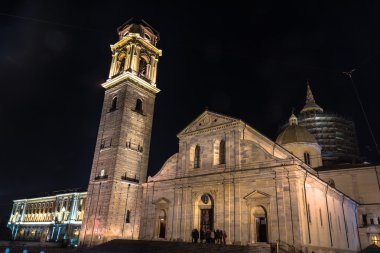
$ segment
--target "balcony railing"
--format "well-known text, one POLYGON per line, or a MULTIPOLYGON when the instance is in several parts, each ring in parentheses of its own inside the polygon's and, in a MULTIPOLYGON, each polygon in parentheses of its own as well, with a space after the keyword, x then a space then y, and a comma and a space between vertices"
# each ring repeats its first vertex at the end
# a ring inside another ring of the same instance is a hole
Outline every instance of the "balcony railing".
POLYGON ((134 182, 139 183, 139 179, 135 178, 131 178, 126 176, 121 176, 121 180, 132 182, 134 182))
POLYGON ((109 178, 108 177, 108 175, 102 175, 104 176, 98 175, 100 176, 96 176, 95 179, 96 180, 100 180, 109 178))

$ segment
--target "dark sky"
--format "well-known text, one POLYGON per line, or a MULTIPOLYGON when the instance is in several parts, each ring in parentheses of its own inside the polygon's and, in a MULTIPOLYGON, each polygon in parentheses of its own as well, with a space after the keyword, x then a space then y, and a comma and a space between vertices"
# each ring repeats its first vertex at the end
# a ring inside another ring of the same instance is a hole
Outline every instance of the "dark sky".
POLYGON ((177 133, 181 130, 206 108, 242 119, 271 139, 275 139, 280 125, 289 117, 293 106, 298 112, 304 104, 306 80, 310 80, 317 103, 326 110, 351 117, 356 123, 361 153, 371 161, 376 161, 374 145, 350 80, 341 73, 356 67, 353 78, 376 139, 380 143, 379 95, 380 72, 380 1, 271 1, 267 0, 255 1, 221 1, 215 2, 199 1, 154 1, 150 3, 142 1, 87 1, 13 1, 0 7, 0 67, 1 97, 0 101, 1 133, 0 217, 8 216, 12 200, 44 192, 75 187, 87 187, 92 161, 104 91, 100 85, 108 76, 111 59, 110 45, 118 42, 116 28, 131 17, 142 18, 160 32, 161 38, 157 46, 164 51, 159 63, 157 86, 162 90, 156 99, 148 175, 153 175, 178 148, 177 133))

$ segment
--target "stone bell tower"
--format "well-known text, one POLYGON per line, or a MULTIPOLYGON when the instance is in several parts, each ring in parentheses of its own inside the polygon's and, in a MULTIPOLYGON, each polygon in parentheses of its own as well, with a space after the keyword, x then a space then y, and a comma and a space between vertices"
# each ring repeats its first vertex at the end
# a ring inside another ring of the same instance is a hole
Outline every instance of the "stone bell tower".
POLYGON ((141 184, 147 181, 146 180, 155 96, 160 91, 156 86, 156 79, 158 58, 163 53, 155 47, 160 35, 152 27, 142 20, 131 19, 117 29, 120 41, 111 46, 112 56, 112 61, 108 80, 101 85, 105 88, 105 93, 96 146, 89 183, 84 217, 80 234, 80 246, 87 246, 96 245, 117 238, 138 239, 140 223, 142 191, 141 184))

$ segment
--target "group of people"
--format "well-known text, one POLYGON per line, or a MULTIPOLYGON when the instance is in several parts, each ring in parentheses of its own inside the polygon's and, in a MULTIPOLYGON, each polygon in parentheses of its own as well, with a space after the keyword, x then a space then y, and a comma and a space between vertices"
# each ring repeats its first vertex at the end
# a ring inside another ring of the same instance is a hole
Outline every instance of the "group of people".
POLYGON ((198 243, 198 238, 200 241, 200 243, 217 244, 221 244, 225 245, 227 236, 226 231, 217 229, 217 230, 211 229, 213 230, 207 229, 208 230, 201 229, 200 233, 197 229, 193 229, 191 235, 193 244, 194 243, 198 243))

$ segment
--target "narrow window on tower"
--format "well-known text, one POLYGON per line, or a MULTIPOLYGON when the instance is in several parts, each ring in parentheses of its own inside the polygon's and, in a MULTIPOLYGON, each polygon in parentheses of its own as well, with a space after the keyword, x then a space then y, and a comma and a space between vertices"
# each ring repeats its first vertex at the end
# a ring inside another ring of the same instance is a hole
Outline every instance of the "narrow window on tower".
POLYGON ((143 113, 143 111, 142 100, 140 99, 138 99, 136 100, 135 111, 141 114, 143 113))
POLYGON ((304 154, 304 160, 306 164, 310 165, 310 154, 306 152, 304 154))
POLYGON ((219 147, 219 164, 225 164, 225 141, 223 140, 221 140, 219 147))
POLYGON ((323 222, 322 217, 321 208, 319 208, 320 220, 321 227, 323 227, 323 222))
POLYGON ((126 217, 126 223, 130 223, 130 210, 127 210, 126 217))
POLYGON ((112 100, 111 107, 110 108, 110 112, 115 111, 117 106, 117 97, 114 97, 112 100))
POLYGON ((198 144, 195 148, 194 159, 194 168, 200 168, 200 148, 198 144))
POLYGON ((307 207, 307 215, 308 221, 311 225, 311 219, 310 210, 310 206, 308 202, 307 207))
POLYGON ((363 225, 366 226, 367 224, 367 215, 365 214, 362 215, 363 225))
POLYGON ((141 58, 139 62, 139 76, 142 77, 146 77, 147 71, 147 61, 143 58, 141 58))

